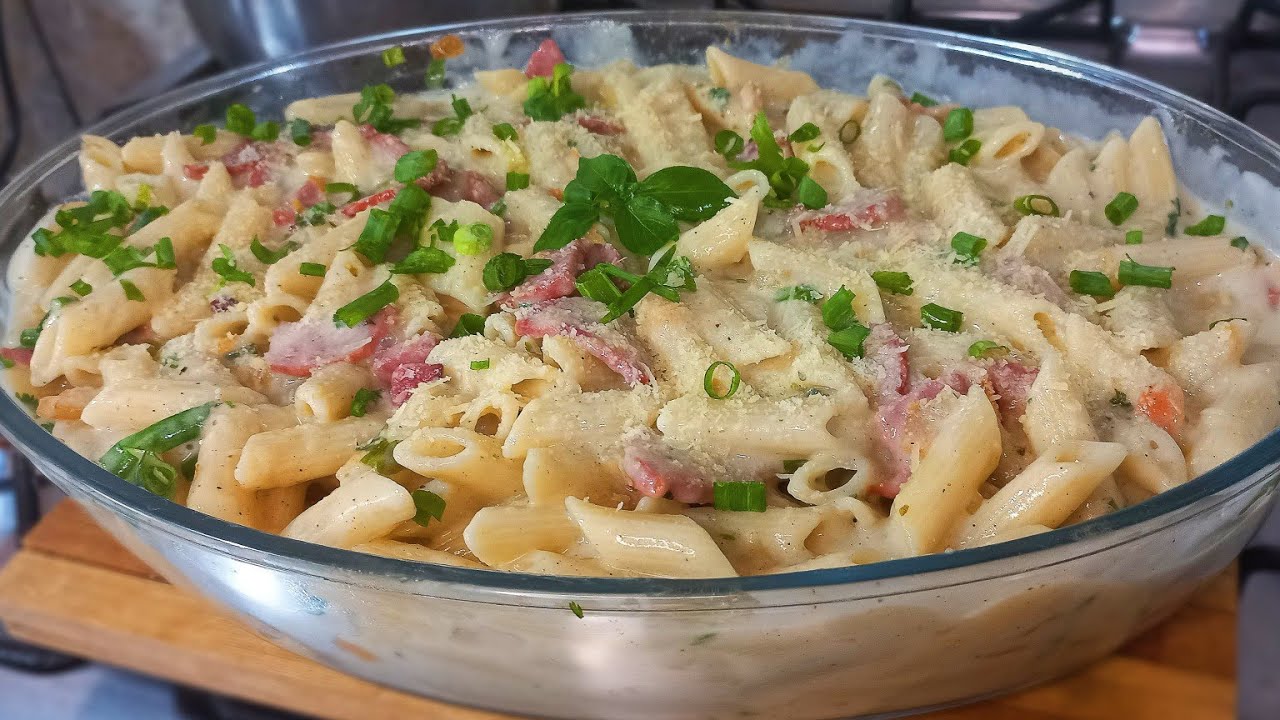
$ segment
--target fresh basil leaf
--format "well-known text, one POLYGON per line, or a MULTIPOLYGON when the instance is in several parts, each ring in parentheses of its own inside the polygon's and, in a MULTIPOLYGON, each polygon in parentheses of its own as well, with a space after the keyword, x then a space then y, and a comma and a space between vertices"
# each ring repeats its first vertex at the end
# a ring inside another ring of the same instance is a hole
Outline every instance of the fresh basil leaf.
POLYGON ((720 179, 706 169, 684 166, 672 166, 657 171, 636 186, 634 194, 653 198, 668 208, 676 219, 690 222, 709 219, 728 204, 730 199, 737 195, 720 179))
POLYGON ((534 251, 554 250, 558 249, 586 234, 599 219, 599 209, 593 205, 578 202, 564 204, 555 212, 547 226, 534 245, 534 251))
POLYGON ((677 238, 679 230, 676 220, 669 209, 655 198, 643 195, 637 195, 632 197, 614 211, 613 215, 615 228, 620 242, 629 250, 638 254, 651 255, 668 243, 677 238))
MULTIPOLYGON (((576 184, 590 194, 593 199, 598 198, 608 199, 621 198, 635 185, 637 178, 634 171, 624 159, 614 155, 605 154, 590 158, 580 158, 576 178, 570 184, 576 184)), ((566 187, 566 201, 570 197, 566 187)))

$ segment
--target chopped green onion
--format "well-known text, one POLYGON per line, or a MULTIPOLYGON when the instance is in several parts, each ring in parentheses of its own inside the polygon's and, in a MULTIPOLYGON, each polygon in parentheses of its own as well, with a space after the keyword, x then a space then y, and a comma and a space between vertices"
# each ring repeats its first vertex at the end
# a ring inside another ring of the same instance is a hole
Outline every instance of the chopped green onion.
POLYGON ((309 262, 302 262, 299 267, 299 275, 315 277, 324 277, 326 273, 327 269, 325 265, 319 263, 309 262))
POLYGON ((486 264, 482 273, 482 280, 485 287, 492 292, 504 292, 510 290, 523 282, 526 278, 540 273, 550 267, 552 262, 548 260, 537 258, 527 260, 513 253, 502 253, 490 259, 486 264))
POLYGON ((1174 267, 1149 266, 1138 263, 1127 257, 1119 263, 1118 280, 1123 285, 1132 285, 1162 288, 1167 289, 1171 287, 1171 280, 1174 267))
POLYGON ((145 301, 145 297, 139 288, 130 280, 123 278, 119 280, 127 300, 141 302, 145 301))
POLYGON ((279 126, 277 122, 271 121, 268 121, 257 124, 249 135, 252 139, 265 142, 273 142, 278 138, 279 132, 279 126))
POLYGON ((951 246, 957 257, 955 262, 966 265, 975 265, 979 260, 979 256, 988 244, 987 239, 961 231, 956 233, 951 240, 951 246))
POLYGON ((822 299, 823 295, 816 287, 806 284, 791 286, 778 289, 773 297, 775 301, 780 302, 791 300, 798 300, 814 304, 818 304, 822 299))
POLYGON ((508 191, 524 189, 530 186, 530 175, 526 173, 507 172, 506 177, 506 188, 508 191))
POLYGON ((352 328, 371 317, 383 308, 395 302, 399 297, 398 288, 389 279, 373 290, 353 300, 336 311, 333 316, 335 323, 352 328))
POLYGON ((352 114, 356 124, 370 124, 378 132, 396 134, 408 128, 420 126, 421 121, 417 119, 406 119, 394 118, 392 105, 395 99, 395 93, 386 83, 362 87, 359 100, 352 108, 352 114))
POLYGON ((402 218, 399 214, 378 208, 373 208, 370 212, 365 225, 352 248, 373 263, 381 263, 385 258, 387 252, 394 240, 402 218))
POLYGON ((861 134, 861 127, 858 121, 854 119, 848 119, 841 127, 839 131, 839 138, 842 143, 846 145, 853 144, 861 134))
POLYGON ((950 150, 948 156, 949 162, 955 163, 963 166, 967 166, 971 160, 980 150, 982 145, 981 141, 975 138, 969 138, 956 147, 950 150))
POLYGON ((713 485, 713 500, 714 508, 718 510, 732 511, 764 512, 766 508, 765 487, 764 482, 727 482, 715 481, 713 485))
POLYGON ((576 283, 576 287, 580 295, 604 304, 609 305, 620 299, 622 294, 602 268, 595 267, 579 275, 576 283))
POLYGON ((1220 234, 1224 230, 1225 224, 1225 220, 1224 216, 1218 215, 1208 215, 1201 221, 1185 228, 1184 233, 1191 236, 1212 236, 1220 234))
POLYGON ((968 349, 968 356, 979 359, 1008 355, 1010 349, 1006 346, 1002 345, 990 340, 980 340, 971 344, 968 349))
POLYGON ((453 244, 456 252, 462 255, 481 255, 490 249, 494 235, 492 227, 484 222, 477 222, 460 227, 454 235, 453 244))
POLYGON ((16 366, 16 362, 6 357, 0 356, 0 367, 3 367, 5 369, 11 369, 16 366))
POLYGON ((738 391, 741 381, 740 373, 733 364, 723 361, 716 361, 711 364, 704 373, 704 389, 707 395, 714 399, 727 399, 731 397, 738 391), (717 392, 715 384, 715 370, 720 367, 726 367, 730 373, 730 377, 728 389, 722 393, 717 392))
POLYGON ((907 272, 885 271, 874 271, 870 274, 877 286, 892 293, 904 295, 913 295, 913 280, 907 272))
POLYGON ((708 89, 707 93, 709 98, 722 105, 727 102, 731 97, 731 92, 726 88, 718 86, 708 89))
POLYGON ((449 336, 450 339, 482 334, 484 330, 485 318, 477 314, 467 313, 460 316, 457 323, 449 336))
POLYGON ((298 243, 292 241, 288 242, 278 250, 273 251, 264 246, 255 234, 251 242, 250 248, 253 255, 261 262, 266 265, 271 265, 282 259, 288 254, 299 247, 298 243))
POLYGON ((583 609, 580 604, 575 601, 571 601, 569 604, 569 608, 574 615, 580 619, 584 619, 584 613, 583 609))
POLYGON ((216 129, 214 125, 210 124, 201 124, 193 128, 192 135, 200 139, 203 145, 207 145, 213 143, 216 138, 216 129))
POLYGON ((429 63, 424 78, 425 85, 430 89, 439 89, 444 86, 446 73, 446 61, 442 58, 433 58, 429 63))
POLYGON ((356 392, 353 398, 350 409, 350 415, 354 417, 364 417, 367 412, 369 403, 377 400, 380 396, 380 392, 366 388, 360 388, 356 392))
POLYGON ((817 138, 820 134, 820 129, 813 122, 806 122, 790 134, 787 139, 793 142, 806 142, 817 138))
POLYGON ((351 183, 339 182, 330 182, 325 184, 324 191, 328 194, 349 194, 348 202, 359 198, 361 194, 357 186, 351 183))
POLYGON ((15 398, 27 406, 32 413, 36 412, 38 405, 38 399, 34 394, 18 392, 20 393, 15 393, 15 398))
POLYGON ((464 98, 460 98, 456 96, 451 96, 451 105, 454 111, 454 116, 436 121, 432 128, 433 134, 440 136, 449 136, 459 134, 466 120, 474 114, 469 102, 464 98))
POLYGON ((944 140, 954 142, 963 140, 972 134, 974 125, 973 111, 965 106, 950 110, 943 124, 944 140))
POLYGON ((494 125, 492 130, 495 137, 505 141, 513 141, 518 139, 518 134, 515 128, 509 123, 499 123, 494 125))
POLYGON ((1096 297, 1109 298, 1114 296, 1115 292, 1110 280, 1104 273, 1096 271, 1072 270, 1069 275, 1069 283, 1072 290, 1077 293, 1096 297))
POLYGON ((1125 238, 1125 245, 1137 245, 1143 243, 1144 233, 1141 229, 1126 231, 1125 238))
POLYGON ((137 190, 135 206, 139 211, 143 210, 149 206, 152 199, 153 188, 150 184, 142 183, 137 190))
POLYGON ((438 153, 433 149, 409 151, 396 160, 393 174, 396 181, 403 183, 409 183, 426 176, 434 170, 438 162, 438 153))
POLYGON ((1242 250, 1246 249, 1249 245, 1247 238, 1243 236, 1238 236, 1229 240, 1229 245, 1235 248, 1242 250))
POLYGON ((488 359, 470 361, 470 370, 486 370, 490 368, 490 360, 488 359))
POLYGON ((302 118, 298 118, 288 122, 287 127, 291 139, 294 144, 302 147, 309 146, 312 141, 312 126, 310 122, 302 118))
POLYGON ((397 473, 403 469, 394 459, 393 452, 398 442, 381 437, 377 437, 369 443, 356 449, 368 450, 361 458, 362 463, 371 467, 380 474, 388 476, 397 473))
POLYGON ((870 332, 869 328, 858 323, 854 323, 846 328, 829 333, 827 340, 829 344, 833 346, 848 358, 864 357, 864 343, 870 332))
POLYGON ((71 284, 70 287, 75 293, 83 297, 91 293, 93 289, 91 285, 82 279, 79 279, 71 284))
POLYGON ((800 179, 795 191, 796 199, 808 209, 818 209, 824 207, 828 204, 828 195, 825 189, 807 174, 800 179))
POLYGON ((167 237, 162 237, 157 243, 154 249, 156 256, 155 268, 163 269, 176 269, 176 257, 171 238, 167 237))
POLYGON ((858 323, 852 308, 852 302, 855 297, 854 293, 842 285, 831 297, 824 301, 821 307, 821 313, 824 323, 830 330, 839 331, 858 323))
POLYGON ((153 248, 140 248, 131 246, 121 245, 115 248, 104 257, 103 261, 112 272, 113 276, 118 276, 132 269, 143 267, 155 267, 154 263, 146 261, 145 257, 153 252, 153 248))
POLYGON ((393 46, 382 51, 381 56, 384 65, 388 68, 396 67, 406 62, 404 51, 401 46, 393 46))
POLYGON ((1013 206, 1022 215, 1060 216, 1060 209, 1053 199, 1044 195, 1031 194, 1019 197, 1015 200, 1013 206))
POLYGON ((136 217, 135 221, 128 229, 126 234, 131 235, 160 217, 168 214, 169 208, 162 206, 152 206, 141 211, 136 217))
POLYGON ((446 252, 438 248, 429 246, 420 246, 392 267, 391 272, 395 274, 412 274, 445 273, 455 264, 456 260, 446 252))
POLYGON ((947 308, 930 302, 921 308, 921 316, 922 322, 926 327, 949 332, 959 332, 963 322, 963 312, 947 308))
POLYGON ((572 89, 571 78, 575 67, 566 63, 557 63, 553 69, 552 78, 540 77, 533 77, 528 82, 526 99, 523 104, 523 111, 533 120, 554 121, 569 113, 574 112, 586 106, 586 99, 572 89))
POLYGON ((231 248, 224 244, 219 244, 221 257, 214 259, 211 264, 212 269, 221 279, 222 283, 241 282, 252 286, 256 285, 254 275, 238 268, 235 256, 231 248))
POLYGON ((244 104, 236 103, 228 107, 225 114, 225 126, 228 131, 247 136, 251 135, 256 124, 256 118, 254 112, 244 104))
POLYGON ((1121 191, 1104 207, 1104 213, 1107 219, 1114 225, 1119 226, 1128 219, 1138 207, 1138 200, 1134 194, 1121 191))
POLYGON ((915 91, 910 98, 910 102, 917 104, 923 107, 932 107, 938 104, 936 100, 924 94, 915 91))
POLYGON ((491 206, 490 205, 489 211, 493 214, 499 217, 505 217, 507 209, 506 198, 501 198, 491 206))
POLYGON ((745 146, 744 138, 732 130, 725 129, 718 132, 714 137, 714 143, 715 151, 727 159, 732 159, 737 157, 741 153, 745 146))
POLYGON ((122 439, 110 448, 99 460, 99 464, 109 471, 127 481, 163 497, 172 497, 176 478, 177 470, 162 459, 159 455, 198 438, 205 422, 216 403, 210 402, 175 414, 122 439))

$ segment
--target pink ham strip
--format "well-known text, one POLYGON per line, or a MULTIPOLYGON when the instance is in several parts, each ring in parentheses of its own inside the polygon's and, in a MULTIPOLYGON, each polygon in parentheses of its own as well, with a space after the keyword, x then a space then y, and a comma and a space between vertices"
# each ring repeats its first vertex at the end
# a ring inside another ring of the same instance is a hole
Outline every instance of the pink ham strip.
POLYGON ((387 308, 378 313, 373 320, 350 328, 338 325, 328 316, 309 317, 297 322, 280 324, 272 334, 269 349, 263 356, 271 368, 278 372, 301 377, 309 376, 315 369, 340 361, 355 362, 368 358, 373 352, 378 341, 386 335, 394 324, 396 315, 394 309, 387 308))
POLYGON ((799 229, 813 229, 825 232, 843 232, 881 229, 890 223, 906 218, 906 206, 897 194, 878 191, 860 191, 839 203, 817 211, 807 211, 797 214, 794 221, 799 229))
POLYGON ((527 77, 543 77, 550 78, 553 74, 554 68, 557 64, 566 62, 565 56, 556 42, 550 38, 544 39, 531 55, 524 72, 527 77))
POLYGON ((653 383, 653 373, 641 362, 638 349, 630 343, 619 345, 612 344, 601 335, 616 333, 589 317, 599 318, 607 313, 603 304, 576 298, 563 298, 545 303, 520 307, 515 310, 517 334, 530 337, 565 336, 616 372, 631 386, 653 383))
POLYGON ((423 333, 412 339, 397 343, 392 342, 389 338, 384 338, 374 352, 370 364, 370 368, 381 385, 389 391, 389 400, 397 407, 404 403, 419 385, 443 377, 443 365, 426 362, 429 355, 439 342, 440 338, 430 333, 423 333))
POLYGON ((580 238, 557 250, 540 253, 534 256, 552 261, 553 265, 537 275, 527 279, 499 301, 504 307, 549 301, 570 296, 576 292, 576 278, 584 272, 602 263, 618 263, 622 258, 612 245, 594 243, 580 238))
POLYGON ((19 365, 29 366, 33 355, 33 350, 29 348, 23 348, 19 347, 13 348, 7 347, 5 348, 0 348, 0 357, 19 365))
POLYGON ((710 503, 713 498, 713 484, 685 453, 669 445, 654 433, 644 433, 631 438, 625 444, 621 468, 637 491, 646 496, 658 498, 666 497, 669 492, 673 499, 683 503, 699 504, 710 503))

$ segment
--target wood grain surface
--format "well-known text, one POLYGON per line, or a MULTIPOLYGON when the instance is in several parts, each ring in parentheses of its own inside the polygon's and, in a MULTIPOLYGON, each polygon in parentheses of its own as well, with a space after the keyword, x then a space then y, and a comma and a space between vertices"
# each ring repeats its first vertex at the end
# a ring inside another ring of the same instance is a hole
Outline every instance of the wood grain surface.
MULTIPOLYGON (((169 585, 104 532, 77 505, 64 500, 24 539, 24 547, 0 572, 0 618, 13 635, 27 641, 157 677, 329 720, 360 720, 389 717, 441 720, 510 720, 508 716, 462 708, 412 696, 339 673, 273 645, 201 599, 169 585)), ((1060 681, 982 703, 920 716, 932 720, 1225 720, 1234 714, 1236 587, 1234 569, 1209 584, 1172 619, 1140 637, 1116 654, 1060 681)))

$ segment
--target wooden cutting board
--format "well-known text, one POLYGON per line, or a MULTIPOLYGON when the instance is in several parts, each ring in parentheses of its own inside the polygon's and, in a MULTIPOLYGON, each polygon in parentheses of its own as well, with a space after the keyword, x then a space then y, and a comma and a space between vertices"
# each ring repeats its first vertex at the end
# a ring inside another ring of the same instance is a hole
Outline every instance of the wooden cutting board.
MULTIPOLYGON (((12 635, 26 641, 175 682, 330 720, 364 720, 368 718, 429 718, 435 720, 511 720, 507 717, 418 698, 350 677, 276 647, 203 600, 172 587, 107 535, 74 503, 64 500, 26 537, 23 547, 0 572, 0 617, 12 635)), ((1236 583, 1234 567, 1207 586, 1172 619, 1129 644, 1121 652, 1058 682, 987 702, 922 716, 931 720, 1225 720, 1234 716, 1236 583)))

